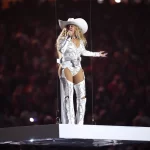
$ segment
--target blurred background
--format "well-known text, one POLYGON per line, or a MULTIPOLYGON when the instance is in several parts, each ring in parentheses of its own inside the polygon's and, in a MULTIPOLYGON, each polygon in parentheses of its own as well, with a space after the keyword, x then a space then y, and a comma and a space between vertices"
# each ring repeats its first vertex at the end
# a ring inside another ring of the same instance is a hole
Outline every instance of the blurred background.
POLYGON ((87 50, 94 51, 98 51, 103 50, 109 53, 107 58, 93 58, 83 57, 82 63, 86 78, 87 102, 87 109, 85 119, 85 124, 92 124, 92 114, 97 125, 114 125, 137 126, 150 126, 150 83, 149 79, 150 73, 150 9, 150 0, 56 0, 1 0, 0 3, 0 127, 5 127, 48 124, 56 123, 56 112, 60 106, 59 87, 59 80, 57 74, 58 65, 56 63, 57 53, 56 55, 55 41, 60 32, 58 24, 58 19, 66 20, 69 18, 83 17, 89 24, 89 29, 86 35, 88 42, 87 50))

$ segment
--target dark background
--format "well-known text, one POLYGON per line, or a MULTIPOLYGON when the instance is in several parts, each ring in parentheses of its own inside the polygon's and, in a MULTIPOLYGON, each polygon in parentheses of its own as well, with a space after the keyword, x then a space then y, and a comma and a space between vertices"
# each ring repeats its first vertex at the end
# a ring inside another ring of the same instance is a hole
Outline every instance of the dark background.
POLYGON ((92 124, 92 114, 97 125, 114 125, 137 126, 150 126, 150 84, 149 80, 150 72, 150 63, 149 59, 150 43, 150 2, 137 0, 128 1, 117 4, 114 0, 109 1, 105 0, 100 4, 95 0, 57 0, 57 2, 50 0, 23 0, 7 3, 7 1, 1 1, 0 16, 0 127, 20 126, 24 125, 47 124, 56 123, 56 112, 60 103, 59 92, 59 82, 57 74, 56 54, 55 41, 60 32, 57 19, 67 20, 69 18, 83 17, 87 22, 90 28, 86 34, 88 42, 87 49, 91 51, 98 51, 103 50, 109 53, 107 58, 93 58, 83 57, 82 64, 86 75, 87 103, 87 109, 85 119, 85 124, 92 124), (28 120, 32 117, 36 120, 33 123, 28 120))

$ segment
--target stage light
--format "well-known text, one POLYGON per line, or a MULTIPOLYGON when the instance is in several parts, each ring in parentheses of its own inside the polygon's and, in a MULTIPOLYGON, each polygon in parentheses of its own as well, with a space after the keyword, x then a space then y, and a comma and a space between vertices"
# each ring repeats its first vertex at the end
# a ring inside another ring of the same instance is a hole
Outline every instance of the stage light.
POLYGON ((34 118, 30 118, 30 120, 29 118, 30 122, 34 122, 34 118))
POLYGON ((32 142, 35 140, 33 139, 28 140, 31 142, 32 142))
POLYGON ((97 0, 98 3, 101 4, 105 1, 103 0, 97 0))
POLYGON ((115 0, 116 3, 120 3, 122 1, 120 0, 115 0))

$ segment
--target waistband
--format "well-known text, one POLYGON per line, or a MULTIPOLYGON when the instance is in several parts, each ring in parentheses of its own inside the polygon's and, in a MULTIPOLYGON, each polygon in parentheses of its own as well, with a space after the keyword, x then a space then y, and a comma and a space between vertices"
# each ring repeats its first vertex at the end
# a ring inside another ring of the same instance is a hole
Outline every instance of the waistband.
POLYGON ((57 63, 62 65, 63 66, 69 66, 71 67, 82 66, 80 65, 81 59, 67 60, 63 60, 62 62, 62 59, 57 59, 57 63))

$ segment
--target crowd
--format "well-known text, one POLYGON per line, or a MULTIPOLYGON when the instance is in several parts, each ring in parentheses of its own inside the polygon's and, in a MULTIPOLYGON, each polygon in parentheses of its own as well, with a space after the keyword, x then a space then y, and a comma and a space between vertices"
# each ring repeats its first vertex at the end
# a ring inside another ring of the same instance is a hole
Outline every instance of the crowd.
POLYGON ((148 15, 149 15, 148 6, 126 6, 122 5, 116 6, 99 6, 93 3, 92 20, 89 20, 88 3, 86 8, 83 9, 82 4, 72 4, 79 9, 79 10, 71 9, 66 10, 67 6, 58 1, 57 10, 57 17, 55 14, 55 8, 53 3, 46 1, 44 3, 30 6, 26 3, 22 4, 22 2, 11 6, 8 10, 1 10, 0 19, 0 127, 40 124, 49 124, 56 123, 56 112, 59 107, 59 85, 57 73, 56 54, 55 42, 60 30, 56 22, 58 18, 66 19, 72 15, 85 18, 92 26, 88 31, 87 37, 88 41, 88 50, 97 51, 103 50, 109 53, 107 58, 90 58, 84 57, 82 62, 86 75, 87 103, 87 107, 85 120, 85 124, 91 124, 92 116, 94 117, 96 124, 111 125, 142 126, 150 126, 150 83, 148 79, 150 72, 149 49, 150 51, 150 33, 148 15), (34 118, 34 122, 30 122, 30 118, 34 118), (60 10, 65 12, 62 15, 60 10))

